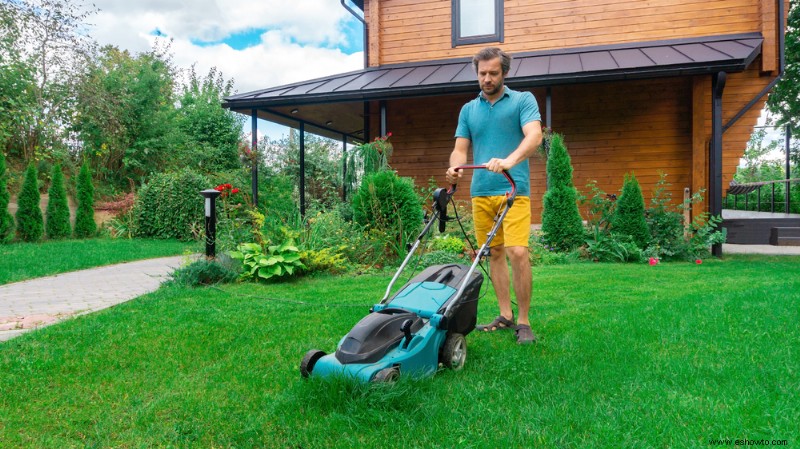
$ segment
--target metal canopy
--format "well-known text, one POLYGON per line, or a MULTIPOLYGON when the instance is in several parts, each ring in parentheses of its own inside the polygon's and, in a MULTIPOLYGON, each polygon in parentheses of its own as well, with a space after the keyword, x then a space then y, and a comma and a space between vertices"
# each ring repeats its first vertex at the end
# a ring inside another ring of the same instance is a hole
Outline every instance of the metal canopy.
MULTIPOLYGON (((224 107, 248 115, 256 108, 260 118, 295 127, 304 121, 309 131, 331 137, 347 136, 358 141, 363 135, 363 101, 476 92, 477 84, 470 58, 449 59, 380 66, 231 96, 222 101, 224 107)), ((515 53, 506 83, 512 88, 521 88, 656 77, 681 76, 743 71, 760 54, 763 36, 757 33, 723 35, 520 53, 515 53)))

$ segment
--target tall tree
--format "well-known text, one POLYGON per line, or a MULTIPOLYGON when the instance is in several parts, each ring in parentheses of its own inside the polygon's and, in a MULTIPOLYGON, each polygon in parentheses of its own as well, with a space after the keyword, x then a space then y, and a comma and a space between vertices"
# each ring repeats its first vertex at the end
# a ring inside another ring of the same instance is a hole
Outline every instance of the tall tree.
POLYGON ((5 136, 5 143, 9 156, 17 157, 25 161, 32 161, 36 151, 48 152, 65 147, 67 124, 72 114, 75 86, 95 43, 84 32, 87 18, 96 11, 86 7, 81 0, 16 0, 0 2, 0 33, 3 37, 0 52, 0 86, 3 92, 1 103, 6 103, 6 107, 0 106, 0 115, 6 120, 1 131, 5 136))
POLYGON ((772 90, 767 101, 767 109, 778 116, 776 126, 790 125, 796 134, 800 129, 800 91, 800 0, 790 0, 790 8, 787 19, 787 25, 785 39, 785 69, 782 78, 772 90))
POLYGON ((71 232, 69 207, 64 182, 64 178, 60 164, 55 164, 52 170, 51 181, 51 185, 48 191, 48 203, 46 211, 46 219, 45 228, 47 239, 62 239, 70 236, 71 232))
POLYGON ((611 222, 611 231, 617 234, 630 236, 639 248, 645 249, 650 239, 650 233, 646 221, 644 200, 640 186, 634 174, 625 174, 622 191, 615 208, 611 222))
POLYGON ((544 239, 547 244, 559 250, 570 250, 585 242, 585 233, 577 204, 577 191, 573 184, 571 160, 561 135, 553 133, 546 167, 548 182, 548 189, 543 198, 542 230, 544 239))
POLYGON ((77 207, 74 234, 76 238, 85 238, 94 236, 96 231, 96 223, 94 219, 94 187, 92 183, 92 175, 88 163, 85 162, 82 166, 78 177, 77 190, 77 207))
POLYGON ((126 188, 131 181, 138 184, 151 173, 161 171, 167 164, 175 147, 180 141, 177 125, 173 91, 175 73, 168 47, 156 46, 151 51, 134 55, 112 46, 105 46, 91 65, 77 90, 78 110, 73 126, 83 142, 83 156, 90 161, 98 178, 126 188))
POLYGON ((8 210, 8 208, 10 201, 10 194, 7 187, 7 181, 8 177, 6 171, 6 162, 4 153, 0 149, 0 243, 8 243, 13 239, 14 233, 14 219, 8 210))
POLYGON ((185 134, 184 163, 208 173, 239 168, 239 145, 242 139, 244 115, 222 108, 221 103, 224 97, 232 93, 233 81, 224 79, 223 74, 213 67, 204 78, 200 79, 192 66, 188 73, 188 78, 182 87, 182 91, 179 96, 178 122, 180 130, 185 134))
POLYGON ((43 216, 40 207, 40 194, 38 188, 38 175, 35 165, 31 162, 26 171, 25 176, 21 190, 18 196, 18 209, 16 213, 17 229, 17 234, 22 241, 29 242, 35 242, 41 239, 43 232, 43 216))

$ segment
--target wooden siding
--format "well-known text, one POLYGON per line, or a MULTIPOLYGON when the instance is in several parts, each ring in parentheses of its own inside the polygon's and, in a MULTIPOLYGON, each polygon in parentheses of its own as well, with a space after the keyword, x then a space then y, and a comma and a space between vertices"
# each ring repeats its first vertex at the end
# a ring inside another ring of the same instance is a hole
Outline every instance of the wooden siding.
MULTIPOLYGON (((775 46, 775 25, 769 21, 776 7, 768 0, 733 0, 719 1, 697 0, 506 0, 505 5, 505 41, 501 44, 505 51, 515 52, 703 36, 758 31, 763 32, 769 45, 775 46)), ((370 65, 378 65, 469 56, 486 44, 451 47, 451 0, 366 0, 365 8, 370 25, 370 65), (373 34, 380 34, 380 50, 373 53, 373 34), (380 2, 379 9, 371 6, 380 2)), ((775 51, 767 54, 774 59, 775 51)), ((770 64, 765 64, 765 69, 770 70, 770 64)))
MULTIPOLYGON (((574 183, 581 193, 588 194, 586 184, 593 180, 607 193, 619 193, 625 173, 634 172, 641 185, 647 203, 662 172, 666 173, 673 199, 680 203, 686 186, 694 192, 707 187, 708 141, 710 137, 710 82, 702 78, 671 78, 552 87, 553 129, 564 135, 574 168, 574 183)), ((427 186, 432 177, 437 185, 444 185, 444 174, 454 142, 453 136, 460 108, 472 96, 448 96, 444 97, 398 100, 387 103, 387 127, 393 134, 394 151, 391 164, 402 176, 413 176, 418 186, 427 186)), ((731 180, 763 104, 763 99, 723 135, 723 190, 731 180)), ((723 124, 729 120, 769 82, 769 78, 759 77, 758 64, 744 73, 729 75, 723 98, 723 124)), ((545 191, 545 161, 537 156, 531 159, 531 189, 533 221, 540 222, 542 209, 541 199, 545 191)), ((456 195, 458 199, 468 199, 469 175, 456 195)), ((533 91, 544 113, 545 91, 537 89, 533 91)))

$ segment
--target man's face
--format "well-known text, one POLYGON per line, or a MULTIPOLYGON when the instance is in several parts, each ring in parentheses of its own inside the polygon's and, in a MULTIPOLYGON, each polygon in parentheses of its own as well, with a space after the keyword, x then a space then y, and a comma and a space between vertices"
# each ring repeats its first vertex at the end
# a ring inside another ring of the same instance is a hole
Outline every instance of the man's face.
POLYGON ((491 97, 499 93, 503 88, 504 78, 501 63, 501 59, 498 57, 490 60, 480 61, 478 63, 478 79, 481 90, 487 96, 491 97))

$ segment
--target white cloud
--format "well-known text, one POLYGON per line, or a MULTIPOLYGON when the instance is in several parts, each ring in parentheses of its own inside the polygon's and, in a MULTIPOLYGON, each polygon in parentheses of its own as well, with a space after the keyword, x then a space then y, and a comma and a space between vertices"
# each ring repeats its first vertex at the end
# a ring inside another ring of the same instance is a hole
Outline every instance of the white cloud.
POLYGON ((239 93, 363 68, 363 53, 347 54, 340 49, 347 47, 346 21, 351 19, 348 12, 337 2, 332 0, 296 0, 289 5, 275 0, 240 2, 225 2, 218 0, 98 0, 94 2, 100 13, 88 19, 93 25, 89 34, 101 44, 111 44, 133 52, 149 51, 156 37, 151 33, 157 29, 173 40, 172 47, 175 63, 183 69, 196 63, 197 72, 202 75, 215 66, 228 78, 234 78, 236 89, 239 93), (192 42, 220 42, 233 35, 254 30, 267 30, 261 36, 260 44, 236 51, 224 42, 201 46, 192 42))

